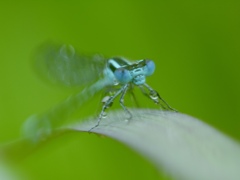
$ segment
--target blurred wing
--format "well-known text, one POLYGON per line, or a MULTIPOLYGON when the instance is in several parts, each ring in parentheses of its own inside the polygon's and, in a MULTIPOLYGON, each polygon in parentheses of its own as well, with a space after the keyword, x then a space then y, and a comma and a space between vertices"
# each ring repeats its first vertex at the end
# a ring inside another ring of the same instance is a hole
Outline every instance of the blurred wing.
POLYGON ((60 46, 52 45, 48 44, 40 48, 36 56, 35 60, 35 64, 36 68, 41 74, 43 76, 49 79, 53 82, 62 84, 66 86, 80 86, 91 83, 91 82, 95 81, 102 75, 104 67, 105 67, 106 59, 100 55, 87 56, 78 54, 76 53, 74 48, 70 45, 64 45, 60 46))

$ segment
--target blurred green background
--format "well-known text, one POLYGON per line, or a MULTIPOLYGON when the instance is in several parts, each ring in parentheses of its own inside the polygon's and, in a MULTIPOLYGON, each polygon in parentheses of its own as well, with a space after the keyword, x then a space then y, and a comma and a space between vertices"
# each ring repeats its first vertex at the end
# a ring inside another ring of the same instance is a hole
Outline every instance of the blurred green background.
MULTIPOLYGON (((157 68, 154 75, 147 82, 162 95, 170 105, 181 112, 194 116, 211 125, 238 141, 240 140, 240 113, 239 109, 240 93, 240 1, 235 0, 223 1, 212 0, 208 1, 196 0, 175 1, 153 0, 144 1, 130 0, 117 0, 61 1, 31 1, 0 1, 0 79, 0 142, 4 143, 19 137, 21 124, 32 114, 44 112, 71 94, 71 90, 64 90, 55 86, 50 86, 41 80, 34 71, 30 63, 32 54, 39 45, 49 40, 56 42, 72 44, 77 49, 83 52, 98 52, 110 57, 120 55, 133 59, 152 58, 156 63, 157 68)), ((23 171, 33 179, 150 179, 167 179, 167 174, 159 174, 151 164, 128 148, 113 140, 92 135, 79 133, 71 133, 64 136, 54 139, 19 163, 23 171)), ((88 104, 82 112, 93 115, 97 112, 88 104)), ((140 95, 139 99, 142 103, 149 101, 140 95)), ((98 103, 99 99, 91 101, 92 105, 98 103)))

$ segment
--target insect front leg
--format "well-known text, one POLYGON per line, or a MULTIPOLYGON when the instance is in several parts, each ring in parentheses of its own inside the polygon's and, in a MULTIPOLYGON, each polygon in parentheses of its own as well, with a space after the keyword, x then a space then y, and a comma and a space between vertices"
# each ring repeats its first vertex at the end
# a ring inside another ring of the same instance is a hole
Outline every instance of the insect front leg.
POLYGON ((153 89, 148 85, 145 82, 144 86, 149 90, 149 94, 146 93, 145 90, 144 90, 141 88, 142 91, 144 95, 145 95, 151 99, 152 100, 153 100, 155 104, 159 104, 163 109, 168 110, 174 111, 177 112, 177 110, 176 110, 169 105, 159 94, 158 92, 153 89))
POLYGON ((135 103, 135 106, 139 108, 140 107, 136 97, 133 91, 134 86, 132 85, 134 84, 129 84, 128 91, 129 91, 131 96, 131 100, 135 103))
POLYGON ((98 117, 98 119, 96 125, 92 127, 89 131, 90 133, 90 131, 98 126, 99 126, 101 119, 106 116, 105 114, 105 110, 111 106, 115 98, 120 94, 124 92, 127 87, 126 85, 124 86, 119 90, 112 96, 109 97, 104 104, 100 113, 98 117))
POLYGON ((120 104, 124 110, 129 116, 127 119, 128 119, 128 120, 132 118, 132 114, 130 112, 126 107, 124 104, 124 97, 128 89, 129 85, 130 84, 126 84, 124 87, 122 94, 119 101, 120 103, 120 104))

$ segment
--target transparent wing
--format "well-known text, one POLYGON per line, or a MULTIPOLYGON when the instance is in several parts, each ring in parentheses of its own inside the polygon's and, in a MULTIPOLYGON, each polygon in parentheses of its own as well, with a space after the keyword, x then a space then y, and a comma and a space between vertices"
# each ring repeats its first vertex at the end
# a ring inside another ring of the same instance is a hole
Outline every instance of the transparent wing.
POLYGON ((41 75, 52 81, 56 83, 56 82, 62 84, 66 86, 81 86, 92 82, 97 80, 101 76, 106 63, 106 59, 103 56, 99 55, 87 56, 78 54, 75 50, 72 45, 64 45, 60 46, 48 44, 41 47, 38 51, 34 63, 36 67, 37 71, 41 72, 41 75))

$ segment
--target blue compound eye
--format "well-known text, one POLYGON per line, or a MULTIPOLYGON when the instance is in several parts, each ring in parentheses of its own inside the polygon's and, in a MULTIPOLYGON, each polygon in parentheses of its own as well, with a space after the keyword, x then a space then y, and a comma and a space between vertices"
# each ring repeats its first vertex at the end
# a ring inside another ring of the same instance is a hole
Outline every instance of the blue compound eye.
POLYGON ((146 64, 145 68, 144 66, 144 71, 146 76, 149 76, 153 74, 155 70, 155 63, 151 60, 145 60, 146 64))
POLYGON ((119 68, 115 70, 114 73, 115 77, 120 83, 124 84, 130 82, 132 79, 131 75, 129 71, 123 68, 119 68))

